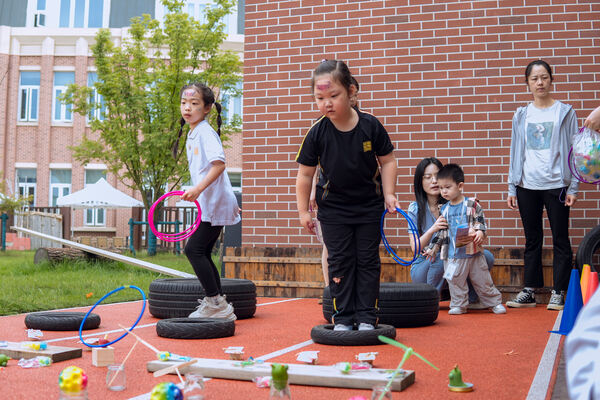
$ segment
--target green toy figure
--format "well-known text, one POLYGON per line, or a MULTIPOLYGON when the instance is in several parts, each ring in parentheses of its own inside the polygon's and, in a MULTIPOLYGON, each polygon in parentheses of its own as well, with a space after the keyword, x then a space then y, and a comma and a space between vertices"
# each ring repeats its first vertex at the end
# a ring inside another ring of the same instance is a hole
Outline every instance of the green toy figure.
POLYGON ((271 364, 272 374, 272 378, 269 399, 287 399, 291 400, 291 396, 290 389, 288 383, 288 365, 275 363, 271 364))
POLYGON ((469 392, 473 390, 473 383, 467 383, 463 382, 462 378, 462 374, 457 365, 453 368, 449 374, 449 384, 448 386, 450 391, 459 392, 469 392))
POLYGON ((8 360, 12 359, 4 354, 0 354, 0 367, 6 367, 7 365, 8 360))

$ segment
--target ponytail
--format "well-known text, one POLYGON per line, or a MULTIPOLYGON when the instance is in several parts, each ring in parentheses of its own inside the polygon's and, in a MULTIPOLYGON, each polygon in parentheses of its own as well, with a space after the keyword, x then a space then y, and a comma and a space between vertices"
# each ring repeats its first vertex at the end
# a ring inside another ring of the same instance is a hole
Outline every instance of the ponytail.
POLYGON ((222 107, 220 103, 219 102, 215 102, 214 104, 217 112, 217 120, 216 118, 217 124, 217 132, 220 137, 221 135, 221 130, 222 120, 221 113, 222 107))
POLYGON ((182 117, 180 120, 180 127, 177 138, 172 148, 172 155, 175 160, 177 160, 178 150, 179 146, 179 142, 183 131, 183 128, 185 124, 186 123, 184 118, 182 117))

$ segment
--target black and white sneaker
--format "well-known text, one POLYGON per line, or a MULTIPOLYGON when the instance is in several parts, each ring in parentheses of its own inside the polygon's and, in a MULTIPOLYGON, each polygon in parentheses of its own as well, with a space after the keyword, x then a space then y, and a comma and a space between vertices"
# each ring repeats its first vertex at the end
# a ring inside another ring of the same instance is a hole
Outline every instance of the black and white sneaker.
POLYGON ((557 310, 559 311, 564 309, 564 291, 560 291, 558 294, 555 290, 552 290, 551 296, 548 304, 547 307, 548 310, 557 310))
POLYGON ((530 307, 535 307, 536 305, 535 295, 533 290, 524 289, 512 300, 505 303, 509 307, 517 308, 530 307))

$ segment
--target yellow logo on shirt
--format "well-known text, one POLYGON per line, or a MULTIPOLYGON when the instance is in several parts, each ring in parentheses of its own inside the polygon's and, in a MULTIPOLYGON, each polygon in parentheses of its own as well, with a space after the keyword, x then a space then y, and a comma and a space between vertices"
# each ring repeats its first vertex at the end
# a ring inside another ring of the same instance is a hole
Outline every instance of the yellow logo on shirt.
POLYGON ((372 150, 372 146, 371 141, 367 141, 363 142, 363 151, 366 152, 370 151, 372 150))

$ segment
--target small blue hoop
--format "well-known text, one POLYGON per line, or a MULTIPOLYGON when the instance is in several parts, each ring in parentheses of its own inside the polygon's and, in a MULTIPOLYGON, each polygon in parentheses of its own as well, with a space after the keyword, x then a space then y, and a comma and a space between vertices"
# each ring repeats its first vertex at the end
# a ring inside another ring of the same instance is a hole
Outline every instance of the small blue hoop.
POLYGON ((403 211, 399 208, 396 208, 396 211, 404 217, 408 223, 413 239, 415 243, 415 249, 414 254, 412 260, 408 261, 404 260, 398 256, 389 244, 384 232, 384 224, 385 216, 388 212, 387 208, 383 213, 381 219, 381 233, 382 241, 386 249, 393 259, 399 264, 405 266, 410 266, 413 262, 417 260, 421 252, 421 248, 420 239, 418 235, 418 230, 415 224, 409 216, 403 211))
POLYGON ((105 295, 97 301, 91 309, 85 314, 84 318, 81 323, 79 329, 79 336, 82 343, 87 346, 91 348, 98 347, 106 347, 111 345, 117 342, 123 338, 138 324, 142 317, 144 313, 146 304, 146 298, 145 294, 142 289, 136 286, 132 285, 126 285, 113 290, 105 295), (122 335, 116 339, 108 343, 100 345, 95 345, 86 343, 83 338, 82 333, 83 328, 86 320, 92 311, 105 299, 111 295, 117 292, 126 288, 130 288, 138 290, 142 296, 142 308, 140 313, 137 319, 131 327, 122 335))

